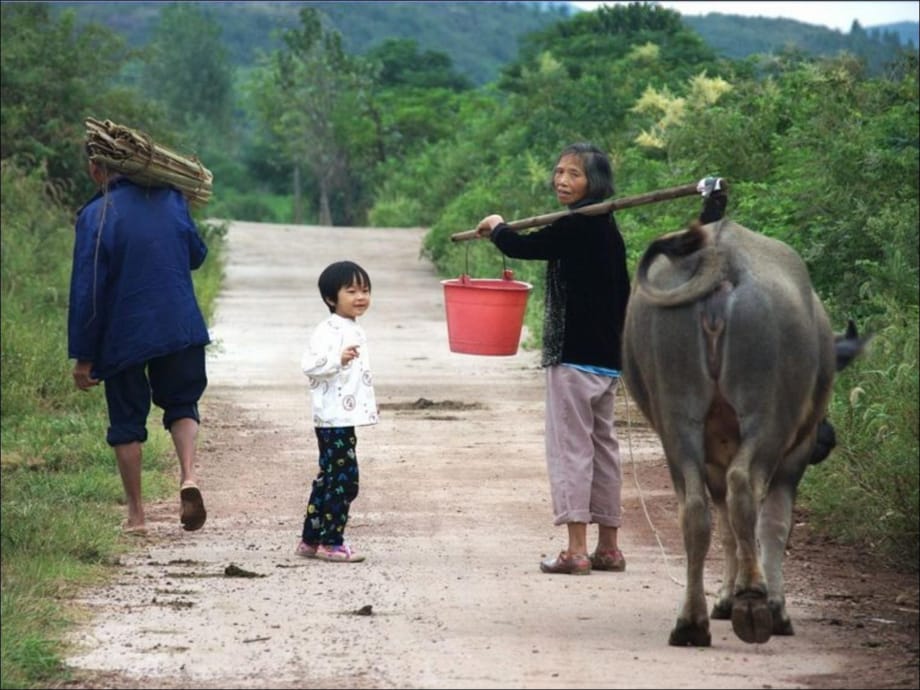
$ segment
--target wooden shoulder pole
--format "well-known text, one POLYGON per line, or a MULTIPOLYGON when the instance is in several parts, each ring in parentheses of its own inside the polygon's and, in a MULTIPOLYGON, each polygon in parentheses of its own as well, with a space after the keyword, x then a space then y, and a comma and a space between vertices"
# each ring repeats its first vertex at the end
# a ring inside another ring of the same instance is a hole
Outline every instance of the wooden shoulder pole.
MULTIPOLYGON (((527 228, 540 226, 549 224, 565 216, 575 213, 587 215, 597 215, 628 208, 671 199, 699 194, 696 182, 679 186, 652 191, 644 194, 627 197, 585 206, 574 211, 562 211, 506 222, 511 229, 516 231, 527 228)), ((476 228, 451 235, 451 241, 457 241, 469 240, 478 238, 476 228)))

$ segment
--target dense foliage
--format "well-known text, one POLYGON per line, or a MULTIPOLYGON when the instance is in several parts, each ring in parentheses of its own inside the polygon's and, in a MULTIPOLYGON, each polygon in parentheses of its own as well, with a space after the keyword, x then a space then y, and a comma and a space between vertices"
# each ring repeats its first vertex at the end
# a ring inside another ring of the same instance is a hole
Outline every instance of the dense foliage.
POLYGON ((97 111, 111 113, 111 117, 132 119, 139 114, 138 100, 133 93, 109 89, 108 85, 130 55, 123 40, 115 34, 98 26, 87 26, 76 30, 73 14, 65 14, 57 21, 52 21, 48 4, 37 3, 19 4, 3 3, 0 7, 0 44, 2 48, 0 67, 0 129, 0 160, 19 159, 28 167, 46 165, 51 179, 60 184, 78 185, 83 164, 79 147, 82 140, 83 118, 97 111))
MULTIPOLYGON (((445 53, 461 73, 480 86, 496 79, 502 66, 516 59, 522 37, 576 15, 581 11, 567 2, 490 2, 487 8, 483 2, 367 2, 356 12, 354 2, 324 0, 313 2, 285 2, 181 3, 206 5, 215 25, 222 32, 231 65, 242 68, 254 63, 260 53, 269 53, 281 47, 280 31, 297 27, 301 8, 312 7, 323 13, 330 28, 342 34, 344 47, 349 53, 362 55, 386 39, 415 39, 422 49, 445 53)), ((810 56, 832 56, 844 51, 866 59, 873 69, 890 60, 901 47, 918 48, 917 23, 904 23, 878 28, 864 28, 855 22, 848 33, 791 20, 721 14, 716 4, 711 12, 701 16, 683 15, 681 20, 720 55, 739 60, 754 54, 783 53, 791 50, 810 56)), ((79 21, 100 23, 117 31, 130 45, 143 46, 149 42, 157 24, 162 2, 107 2, 103 3, 55 2, 51 11, 77 10, 79 21)))

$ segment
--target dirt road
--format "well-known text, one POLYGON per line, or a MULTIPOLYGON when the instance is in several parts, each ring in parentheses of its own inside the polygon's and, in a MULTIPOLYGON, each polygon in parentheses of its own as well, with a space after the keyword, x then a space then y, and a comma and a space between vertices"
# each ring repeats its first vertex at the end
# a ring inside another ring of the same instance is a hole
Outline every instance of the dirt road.
MULTIPOLYGON (((236 223, 229 232, 226 283, 215 317, 201 439, 200 474, 210 517, 203 531, 185 534, 178 526, 178 499, 151 507, 151 535, 127 558, 116 582, 86 594, 87 624, 74 635, 74 651, 68 660, 83 687, 164 688, 701 688, 916 687, 916 611, 912 638, 891 642, 889 632, 910 625, 871 601, 878 623, 824 595, 830 590, 875 577, 871 563, 807 562, 794 546, 790 558, 790 609, 797 635, 750 646, 735 638, 727 621, 714 621, 712 648, 680 649, 666 646, 682 591, 683 563, 672 494, 658 443, 621 396, 618 422, 625 460, 625 523, 620 542, 629 563, 625 573, 592 573, 589 577, 547 576, 538 571, 539 558, 563 547, 564 529, 552 526, 543 453, 543 376, 533 351, 503 358, 450 353, 440 283, 431 265, 418 256, 423 231, 308 227, 236 223), (347 257, 367 267, 373 282, 373 304, 362 322, 368 334, 382 422, 357 431, 362 491, 353 506, 347 536, 368 561, 350 565, 299 559, 294 553, 316 454, 306 384, 298 363, 311 326, 326 315, 315 280, 326 263, 347 257), (820 567, 839 577, 822 579, 820 567)), ((707 591, 716 591, 719 574, 718 538, 713 540, 707 591)), ((916 608, 916 589, 899 602, 908 612, 916 608)))

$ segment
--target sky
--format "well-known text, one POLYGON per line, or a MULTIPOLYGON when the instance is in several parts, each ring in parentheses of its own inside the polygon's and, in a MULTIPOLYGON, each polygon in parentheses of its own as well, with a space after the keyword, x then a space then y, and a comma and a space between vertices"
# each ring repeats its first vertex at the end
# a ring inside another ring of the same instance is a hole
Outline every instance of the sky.
MULTIPOLYGON (((855 18, 863 28, 903 21, 917 22, 920 11, 920 1, 878 1, 872 2, 850 1, 835 2, 753 1, 737 2, 725 0, 712 0, 708 2, 680 1, 675 2, 663 1, 658 2, 661 6, 673 9, 685 15, 704 15, 710 13, 792 19, 805 23, 825 26, 848 33, 855 18)), ((604 4, 626 4, 615 2, 572 2, 577 6, 589 10, 604 4)))

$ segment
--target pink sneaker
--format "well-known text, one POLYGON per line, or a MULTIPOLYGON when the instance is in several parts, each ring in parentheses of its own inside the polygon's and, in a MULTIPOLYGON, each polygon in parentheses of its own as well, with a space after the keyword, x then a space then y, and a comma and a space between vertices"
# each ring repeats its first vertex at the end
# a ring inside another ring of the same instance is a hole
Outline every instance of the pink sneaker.
POLYGON ((317 549, 317 545, 308 544, 301 540, 297 546, 295 551, 296 555, 301 556, 307 558, 312 558, 316 556, 317 549))
POLYGON ((340 545, 319 545, 316 550, 314 557, 320 560, 335 562, 345 562, 352 563, 364 561, 366 557, 356 554, 347 543, 340 545))

